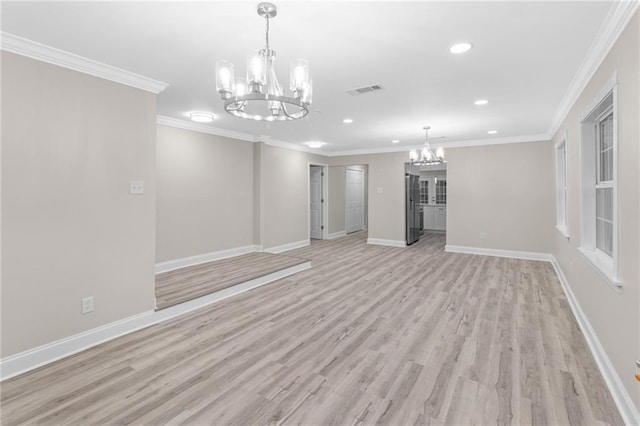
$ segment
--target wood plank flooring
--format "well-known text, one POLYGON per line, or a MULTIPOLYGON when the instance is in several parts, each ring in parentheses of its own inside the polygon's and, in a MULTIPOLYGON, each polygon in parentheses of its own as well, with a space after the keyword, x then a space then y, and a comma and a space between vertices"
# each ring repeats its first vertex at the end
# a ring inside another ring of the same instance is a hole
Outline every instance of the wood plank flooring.
POLYGON ((157 310, 171 306, 245 282, 304 263, 308 262, 308 259, 286 255, 265 253, 251 253, 245 255, 214 261, 161 273, 156 275, 156 287, 155 291, 157 310))
POLYGON ((406 249, 366 245, 366 234, 358 233, 336 240, 318 242, 287 254, 311 259, 313 268, 207 307, 101 345, 1 384, 2 424, 222 424, 255 425, 266 424, 413 425, 564 424, 583 425, 623 424, 549 263, 443 252, 445 235, 429 235, 406 249))

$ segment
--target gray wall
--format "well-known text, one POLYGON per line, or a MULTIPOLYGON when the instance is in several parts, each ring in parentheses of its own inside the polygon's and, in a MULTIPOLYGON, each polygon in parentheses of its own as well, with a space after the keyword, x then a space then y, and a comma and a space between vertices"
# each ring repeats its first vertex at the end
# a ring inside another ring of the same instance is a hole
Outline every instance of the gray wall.
POLYGON ((447 149, 447 245, 521 251, 549 253, 551 248, 551 230, 555 222, 554 204, 555 190, 554 184, 555 170, 553 153, 550 142, 523 143, 447 149), (481 240, 480 233, 485 233, 485 238, 481 240))
POLYGON ((256 167, 259 171, 260 201, 260 240, 255 244, 260 244, 266 249, 301 241, 309 238, 309 162, 327 164, 327 158, 322 156, 283 148, 259 142, 256 147, 260 152, 255 156, 259 158, 260 164, 256 167))
POLYGON ((160 262, 252 245, 254 238, 254 169, 253 165, 254 143, 164 126, 158 126, 157 154, 158 181, 156 262, 160 262))
POLYGON ((329 169, 329 226, 328 230, 329 234, 345 231, 346 227, 345 218, 346 206, 346 166, 331 166, 329 169))
POLYGON ((404 188, 405 184, 404 173, 404 163, 408 157, 408 152, 394 152, 396 153, 373 154, 329 157, 330 166, 368 165, 368 171, 367 181, 368 185, 367 197, 368 211, 368 237, 374 239, 392 240, 400 243, 405 241, 405 219, 404 188))
MULTIPOLYGON (((552 231, 552 252, 560 264, 572 290, 624 385, 640 411, 640 387, 633 377, 634 363, 640 353, 640 151, 640 103, 639 98, 640 64, 640 17, 636 13, 569 113, 552 140, 559 142, 567 131, 567 200, 569 241, 556 230, 552 231), (608 80, 616 69, 618 73, 618 128, 619 230, 619 277, 623 284, 622 292, 615 291, 585 259, 578 251, 580 244, 580 192, 581 188, 580 143, 580 118, 608 80)), ((554 146, 548 146, 549 155, 554 155, 554 146)))
POLYGON ((2 358, 7 356, 154 308, 154 295, 156 170, 155 159, 156 119, 156 96, 140 90, 2 51, 2 299, 1 304, 2 358), (129 195, 129 180, 145 180, 145 195, 129 195), (81 316, 81 298, 94 295, 95 312, 81 316))

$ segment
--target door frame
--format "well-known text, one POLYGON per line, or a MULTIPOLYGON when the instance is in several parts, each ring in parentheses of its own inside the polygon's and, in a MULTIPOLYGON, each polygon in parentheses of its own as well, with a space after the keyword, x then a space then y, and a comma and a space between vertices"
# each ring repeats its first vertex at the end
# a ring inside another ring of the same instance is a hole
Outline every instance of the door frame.
MULTIPOLYGON (((347 174, 349 169, 361 172, 363 181, 362 182, 362 201, 363 205, 362 216, 362 230, 367 230, 366 216, 365 211, 369 209, 367 205, 367 209, 365 209, 365 180, 367 179, 367 175, 366 170, 363 166, 357 165, 352 165, 348 166, 345 166, 345 226, 344 226, 346 235, 349 233, 348 226, 348 192, 347 188, 348 184, 347 174), (364 168, 355 168, 357 167, 362 167, 364 168)), ((358 232, 356 231, 350 231, 353 232, 358 232)))
POLYGON ((307 164, 306 183, 307 199, 307 236, 310 244, 311 239, 310 232, 311 232, 310 219, 310 215, 311 211, 310 206, 310 166, 317 166, 322 168, 322 196, 324 201, 322 204, 322 226, 324 227, 322 230, 322 239, 324 240, 328 239, 328 230, 329 226, 328 215, 328 206, 329 202, 328 193, 328 172, 329 164, 323 163, 308 161, 307 164))

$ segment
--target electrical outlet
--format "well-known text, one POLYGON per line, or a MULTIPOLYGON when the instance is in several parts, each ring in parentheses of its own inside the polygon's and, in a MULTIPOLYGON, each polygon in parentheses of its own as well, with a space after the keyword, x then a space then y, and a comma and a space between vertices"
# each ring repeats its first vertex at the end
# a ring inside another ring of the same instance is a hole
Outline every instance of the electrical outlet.
POLYGON ((485 239, 486 235, 485 236, 485 232, 480 232, 479 237, 481 239, 485 239))
POLYGON ((93 296, 88 297, 82 298, 81 303, 81 312, 82 314, 86 314, 94 311, 94 303, 93 296))
POLYGON ((133 180, 129 182, 130 186, 129 193, 135 195, 140 194, 144 194, 144 181, 133 180))

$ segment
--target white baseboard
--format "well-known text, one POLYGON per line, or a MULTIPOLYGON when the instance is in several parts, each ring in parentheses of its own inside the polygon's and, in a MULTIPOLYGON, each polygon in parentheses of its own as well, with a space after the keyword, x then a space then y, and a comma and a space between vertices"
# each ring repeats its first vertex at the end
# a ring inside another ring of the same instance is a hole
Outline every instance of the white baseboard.
POLYGON ((256 245, 249 245, 246 246, 228 249, 194 256, 157 263, 155 267, 156 274, 195 265, 250 253, 262 251, 260 246, 256 245))
POLYGON ((10 356, 0 360, 0 380, 5 380, 100 344, 147 327, 173 318, 252 289, 283 278, 310 268, 311 262, 306 262, 283 270, 212 293, 184 303, 157 311, 148 311, 84 332, 10 356))
POLYGON ((589 347, 608 387, 614 401, 626 425, 640 425, 640 414, 627 390, 624 386, 620 378, 600 342, 587 317, 576 299, 560 266, 554 256, 550 255, 552 263, 572 311, 585 337, 589 347))
POLYGON ((403 240, 392 240, 386 239, 368 238, 367 240, 367 244, 379 245, 395 247, 403 247, 403 248, 407 246, 405 241, 403 240))
POLYGON ((340 231, 328 234, 327 239, 333 239, 342 237, 347 235, 346 231, 342 230, 344 231, 340 231))
POLYGON ((75 335, 52 342, 14 355, 4 358, 0 362, 0 380, 4 380, 18 375, 74 354, 88 348, 146 327, 153 324, 149 322, 155 311, 147 311, 75 335))
POLYGON ((301 240, 296 242, 284 244, 283 245, 267 248, 264 249, 264 252, 276 254, 280 253, 299 248, 305 247, 310 245, 310 239, 301 240))
POLYGON ((552 255, 548 253, 529 252, 506 250, 471 247, 451 245, 445 245, 445 251, 448 252, 461 253, 510 258, 523 259, 527 260, 548 261, 552 261, 552 255))

